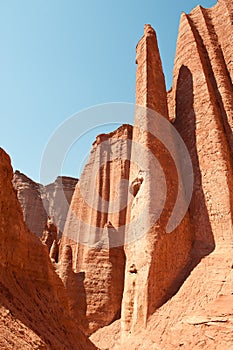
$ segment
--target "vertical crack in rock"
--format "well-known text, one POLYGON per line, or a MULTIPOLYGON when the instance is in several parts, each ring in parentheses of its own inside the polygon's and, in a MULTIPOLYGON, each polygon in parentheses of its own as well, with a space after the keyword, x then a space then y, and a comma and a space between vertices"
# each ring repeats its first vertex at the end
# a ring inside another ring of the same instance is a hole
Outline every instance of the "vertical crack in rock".
POLYGON ((232 36, 232 26, 228 25, 229 19, 223 10, 226 3, 221 1, 212 9, 207 10, 198 7, 192 11, 190 15, 183 14, 181 19, 174 70, 173 93, 173 105, 175 105, 175 125, 187 145, 193 164, 195 178, 193 196, 190 207, 191 224, 195 233, 196 240, 209 247, 209 251, 217 244, 232 242, 232 169, 232 134, 233 100, 232 83, 228 75, 223 53, 227 49, 217 39, 222 37, 223 26, 227 31, 225 37, 232 36), (219 25, 224 22, 222 29, 219 25))

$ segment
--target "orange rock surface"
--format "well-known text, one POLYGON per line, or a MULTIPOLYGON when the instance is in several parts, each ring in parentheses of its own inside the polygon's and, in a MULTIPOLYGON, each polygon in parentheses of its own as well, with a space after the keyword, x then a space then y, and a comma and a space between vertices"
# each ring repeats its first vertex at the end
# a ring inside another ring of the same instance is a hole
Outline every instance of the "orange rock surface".
MULTIPOLYGON (((172 144, 172 135, 166 134, 166 144, 162 144, 154 135, 159 127, 155 120, 155 115, 149 111, 139 109, 135 116, 133 136, 132 156, 137 157, 137 167, 132 165, 130 169, 130 183, 133 183, 140 173, 144 174, 141 186, 132 203, 129 222, 139 216, 140 224, 132 230, 142 230, 147 224, 148 228, 141 238, 125 246, 126 258, 125 285, 122 306, 122 330, 126 337, 142 327, 146 326, 148 318, 179 286, 182 270, 188 262, 193 238, 190 228, 188 214, 174 231, 166 234, 166 228, 177 196, 178 182, 176 167, 174 161, 166 148, 168 141, 172 144), (153 156, 158 160, 166 177, 167 194, 162 192, 163 182, 162 174, 158 172, 158 164, 153 161, 153 156), (161 203, 161 212, 159 220, 155 220, 155 213, 158 208, 157 202, 161 203), (147 149, 146 153, 139 155, 138 144, 147 149), (139 213, 145 211, 142 219, 139 213), (146 131, 142 128, 143 124, 147 126, 146 131), (132 270, 132 265, 137 268, 132 270)), ((165 84, 155 31, 147 24, 144 29, 144 35, 137 46, 136 103, 154 110, 160 114, 159 118, 168 118, 167 98, 165 84)), ((160 134, 166 130, 159 130, 160 134)))
POLYGON ((27 229, 23 220, 22 211, 11 182, 13 175, 9 156, 0 148, 0 336, 0 348, 5 350, 12 349, 51 349, 58 350, 69 349, 90 350, 95 348, 79 330, 77 321, 73 321, 69 315, 66 294, 61 281, 55 272, 50 261, 46 246, 42 245, 41 241, 27 229))
POLYGON ((49 216, 51 217, 58 228, 58 238, 60 238, 63 231, 67 214, 74 190, 78 180, 74 178, 62 176, 58 176, 54 182, 45 186, 35 182, 19 171, 15 171, 13 179, 13 186, 17 191, 17 195, 23 211, 24 219, 30 231, 41 237, 49 216))
POLYGON ((112 133, 99 135, 93 145, 89 159, 73 195, 58 254, 57 227, 48 221, 42 241, 48 245, 53 266, 49 258, 48 248, 25 227, 21 210, 11 183, 12 171, 8 156, 0 149, 0 335, 0 348, 8 349, 95 349, 83 334, 91 335, 90 340, 102 350, 169 350, 184 349, 233 350, 233 231, 232 227, 233 203, 232 191, 233 185, 233 91, 232 87, 233 71, 233 0, 218 0, 217 4, 208 10, 198 6, 189 14, 183 13, 181 17, 174 68, 172 89, 166 93, 164 77, 155 31, 149 24, 145 26, 143 36, 137 45, 136 102, 140 107, 136 108, 134 128, 128 125, 123 125, 112 133), (179 170, 185 168, 185 159, 181 157, 173 133, 166 129, 165 143, 154 136, 164 122, 174 126, 184 141, 192 162, 194 179, 192 198, 186 213, 173 229, 167 230, 180 190, 186 179, 180 179, 179 170), (171 155, 170 150, 178 157, 178 161, 171 155))
POLYGON ((132 128, 130 125, 123 125, 112 133, 99 135, 93 145, 89 159, 82 174, 73 196, 60 249, 59 269, 62 268, 64 258, 63 250, 68 244, 72 249, 72 266, 75 274, 73 278, 76 283, 76 288, 66 288, 70 294, 72 315, 76 316, 80 309, 83 311, 83 316, 86 320, 85 328, 87 335, 120 317, 122 295, 123 293, 125 261, 125 255, 123 247, 124 241, 124 233, 122 229, 126 220, 127 188, 118 183, 129 178, 129 163, 131 148, 132 128), (113 208, 108 207, 109 203, 115 203, 113 208))
MULTIPOLYGON (((138 327, 152 298, 158 294, 157 284, 147 300, 141 298, 138 304, 139 291, 127 288, 127 276, 126 280, 122 308, 126 310, 135 303, 132 314, 128 313, 128 317, 117 322, 96 332, 91 338, 100 348, 121 349, 155 349, 168 350, 181 348, 186 350, 195 349, 233 349, 233 242, 232 219, 232 133, 233 107, 232 72, 233 52, 232 48, 233 30, 233 4, 231 0, 220 0, 213 8, 205 9, 199 6, 188 15, 182 13, 174 67, 173 88, 168 92, 169 116, 184 140, 191 156, 194 173, 194 183, 193 194, 189 209, 189 224, 193 242, 189 255, 189 262, 182 270, 184 279, 176 293, 155 310, 146 321, 144 329, 138 327), (135 311, 139 315, 133 328, 135 311), (132 301, 125 305, 134 292, 132 301), (127 330, 126 321, 130 326, 127 330)), ((154 75, 145 74, 147 65, 151 67, 146 59, 141 61, 144 68, 140 68, 140 87, 144 80, 143 73, 146 78, 145 86, 151 86, 149 81, 154 75)), ((130 279, 128 259, 135 256, 134 252, 141 249, 136 244, 126 249, 126 273, 130 279)), ((166 271, 160 263, 159 249, 153 252, 158 260, 157 263, 163 272, 163 280, 167 279, 171 271, 171 267, 166 271)), ((150 89, 139 89, 138 93, 151 94, 155 100, 159 96, 150 89)), ((173 248, 167 245, 162 254, 168 257, 173 248)), ((147 103, 150 99, 144 97, 140 99, 140 103, 147 103)), ((158 102, 151 105, 160 108, 161 98, 158 102)), ((184 247, 184 240, 181 238, 180 245, 184 247)), ((148 286, 152 283, 148 277, 148 286)), ((143 284, 150 294, 150 289, 143 284)), ((146 243, 152 238, 150 234, 146 243)), ((141 252, 145 252, 143 244, 141 252)), ((156 69, 161 69, 160 63, 156 69)), ((165 85, 161 83, 162 91, 165 85)), ((147 54, 148 60, 152 57, 147 54)), ((139 264, 144 258, 138 260, 139 264)))

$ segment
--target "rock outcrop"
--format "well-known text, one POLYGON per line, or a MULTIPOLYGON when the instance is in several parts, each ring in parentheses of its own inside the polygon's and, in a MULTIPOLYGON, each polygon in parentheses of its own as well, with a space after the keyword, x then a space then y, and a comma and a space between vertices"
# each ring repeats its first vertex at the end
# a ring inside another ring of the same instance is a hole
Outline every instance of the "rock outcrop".
POLYGON ((59 249, 59 245, 60 241, 58 241, 58 230, 51 219, 52 218, 48 218, 46 226, 45 226, 41 240, 47 247, 52 261, 54 262, 58 262, 59 249))
MULTIPOLYGON (((226 9, 232 7, 232 1, 219 1, 217 5, 211 9, 205 9, 199 6, 192 11, 190 15, 182 14, 181 18, 174 69, 174 75, 172 95, 174 109, 170 111, 175 117, 175 125, 186 143, 193 163, 195 179, 194 184, 193 196, 190 208, 191 223, 197 240, 209 247, 209 252, 218 243, 232 242, 232 180, 232 157, 233 145, 232 141, 233 119, 233 102, 232 81, 230 75, 231 63, 229 56, 229 45, 226 45, 230 37, 233 39, 232 15, 226 9)), ((231 60, 232 62, 232 48, 231 50, 231 60)))
POLYGON ((149 317, 160 306, 178 289, 182 272, 189 260, 193 237, 189 224, 188 214, 176 229, 167 234, 166 230, 179 190, 179 182, 176 163, 171 153, 177 153, 169 127, 163 130, 162 118, 168 119, 167 97, 165 83, 155 32, 150 25, 145 25, 144 35, 137 45, 136 104, 146 108, 138 107, 135 114, 132 153, 132 159, 137 159, 137 168, 132 164, 130 171, 130 182, 134 187, 136 179, 141 181, 140 191, 135 192, 135 197, 130 208, 129 221, 139 218, 140 220, 136 227, 129 228, 128 235, 132 235, 131 230, 140 231, 147 227, 142 237, 134 242, 125 246, 126 258, 125 285, 122 306, 122 329, 125 336, 129 335, 145 326, 149 317), (166 132, 164 145, 155 135, 160 136, 166 132), (147 152, 140 152, 141 148, 146 148, 147 152), (155 162, 153 158, 157 159, 159 163, 155 162))
POLYGON ((22 173, 15 171, 13 179, 13 185, 17 192, 17 195, 22 208, 23 212, 24 219, 30 231, 34 233, 39 237, 41 237, 44 229, 44 227, 47 221, 47 213, 42 200, 43 186, 35 182, 22 173))
MULTIPOLYGON (((91 337, 102 348, 106 347, 106 339, 111 348, 119 350, 127 348, 134 350, 141 348, 148 349, 162 349, 169 350, 181 348, 186 350, 193 349, 232 349, 233 339, 233 297, 232 293, 233 271, 232 189, 232 137, 233 103, 232 75, 233 59, 232 41, 233 37, 233 4, 231 0, 219 0, 215 6, 209 9, 205 9, 199 6, 188 15, 183 13, 181 17, 174 68, 173 87, 168 93, 169 117, 185 142, 192 160, 194 176, 193 196, 189 207, 189 222, 193 243, 191 247, 189 263, 184 268, 182 272, 184 279, 178 291, 158 308, 154 312, 147 321, 146 329, 130 328, 132 336, 126 337, 124 321, 132 324, 134 313, 129 314, 128 319, 122 319, 123 330, 117 322, 99 331, 91 337), (112 331, 114 341, 108 338, 112 331)), ((140 268, 135 264, 134 274, 128 269, 128 278, 134 279, 140 268)), ((163 252, 164 255, 170 254, 174 247, 167 245, 163 252)), ((125 288, 122 308, 130 307, 123 305, 130 294, 125 288)), ((159 252, 154 250, 152 254, 157 254, 159 267, 162 271, 159 252)), ((172 267, 163 271, 163 279, 166 279, 172 267)), ((137 309, 138 314, 144 315, 145 308, 137 309)), ((126 249, 126 275, 129 254, 126 249)), ((150 299, 142 301, 146 307, 150 304, 150 299)), ((153 74, 148 74, 146 87, 153 74)), ((146 74, 143 69, 139 75, 146 74)), ((147 279, 149 285, 151 276, 147 279)), ((183 239, 179 242, 183 246, 183 239)), ((155 91, 154 98, 158 96, 155 91)))
MULTIPOLYGON (((123 247, 124 241, 124 226, 126 221, 127 201, 127 193, 129 173, 132 132, 132 127, 124 124, 113 133, 99 135, 93 145, 89 159, 82 174, 73 196, 61 244, 61 253, 59 263, 62 269, 63 261, 63 247, 69 244, 72 249, 72 266, 79 282, 77 286, 76 293, 72 293, 73 304, 83 311, 83 316, 87 319, 86 330, 88 334, 120 317, 124 280, 125 256, 123 247)), ((75 307, 71 307, 75 316, 75 307)))
POLYGON ((22 173, 16 171, 13 178, 13 183, 14 187, 17 191, 18 198, 22 208, 25 222, 30 231, 41 237, 49 216, 51 217, 59 230, 58 234, 58 238, 60 238, 63 231, 67 214, 74 190, 78 180, 70 177, 60 176, 51 184, 44 186, 35 182, 22 173))
POLYGON ((232 87, 233 71, 233 0, 219 0, 214 7, 207 9, 198 6, 189 14, 182 14, 180 24, 174 68, 172 89, 167 93, 155 31, 150 25, 145 25, 143 38, 137 44, 136 104, 134 129, 129 125, 123 125, 112 133, 99 135, 93 145, 89 159, 73 194, 76 179, 58 178, 55 183, 44 187, 16 172, 14 182, 27 224, 39 235, 43 232, 42 242, 25 227, 20 207, 11 183, 12 171, 8 156, 0 148, 0 294, 1 298, 0 319, 0 347, 7 349, 93 349, 94 345, 84 337, 85 332, 100 349, 129 350, 144 349, 163 350, 233 349, 233 217, 233 91, 232 87), (192 163, 193 175, 176 139, 182 136, 192 163), (190 204, 187 195, 189 181, 193 186, 190 204), (64 207, 60 195, 66 196, 68 206, 64 207), (66 222, 60 245, 59 238, 67 215, 66 222))
POLYGON ((71 318, 68 311, 68 305, 65 290, 50 261, 46 246, 41 243, 40 239, 30 232, 24 223, 21 209, 11 182, 13 174, 8 155, 0 148, 0 335, 0 348, 5 350, 12 349, 52 349, 56 350, 75 349, 79 350, 96 349, 79 330, 79 324, 71 318))

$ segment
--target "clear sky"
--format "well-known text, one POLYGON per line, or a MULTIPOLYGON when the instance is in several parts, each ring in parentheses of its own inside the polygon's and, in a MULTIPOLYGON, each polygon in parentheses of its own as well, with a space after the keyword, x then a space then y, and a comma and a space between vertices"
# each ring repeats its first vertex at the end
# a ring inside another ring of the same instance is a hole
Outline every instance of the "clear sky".
MULTIPOLYGON (((203 7, 210 7, 216 4, 216 0, 87 0, 0 0, 0 40, 1 44, 0 63, 0 93, 1 97, 0 110, 0 144, 11 156, 14 169, 18 169, 37 181, 39 180, 40 164, 43 151, 51 135, 57 127, 74 113, 97 104, 113 102, 135 102, 135 46, 142 35, 144 23, 149 23, 156 29, 168 89, 171 85, 172 71, 179 22, 181 11, 188 12, 200 3, 203 7)), ((89 149, 94 135, 92 134, 80 144, 75 162, 81 162, 89 149)), ((73 167, 71 161, 64 170, 64 175, 78 176, 76 163, 73 167)))

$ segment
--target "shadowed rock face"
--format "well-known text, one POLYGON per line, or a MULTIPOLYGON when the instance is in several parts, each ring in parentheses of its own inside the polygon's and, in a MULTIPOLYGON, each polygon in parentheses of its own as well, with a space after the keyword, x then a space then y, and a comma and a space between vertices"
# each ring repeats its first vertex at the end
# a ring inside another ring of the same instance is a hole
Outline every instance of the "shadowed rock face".
POLYGON ((96 349, 86 338, 81 332, 77 321, 72 321, 69 315, 66 294, 62 283, 52 267, 46 247, 42 244, 40 240, 26 228, 21 209, 11 182, 13 175, 9 157, 1 148, 0 151, 0 335, 0 349, 52 349, 56 350, 69 349, 96 349))
POLYGON ((198 5, 189 15, 183 14, 181 18, 174 69, 174 75, 173 88, 171 93, 173 102, 172 103, 171 115, 175 117, 175 125, 186 143, 193 162, 195 178, 193 196, 190 208, 191 223, 197 240, 212 249, 215 245, 232 241, 232 178, 232 159, 233 145, 232 141, 233 121, 232 63, 232 57, 233 53, 228 44, 229 38, 233 39, 232 12, 232 1, 220 1, 213 9, 205 9, 198 5))
POLYGON ((17 192, 18 198, 22 208, 25 221, 30 231, 41 237, 49 216, 51 217, 58 230, 58 238, 60 238, 64 228, 65 222, 69 207, 75 187, 78 181, 77 179, 69 177, 58 177, 55 182, 45 186, 37 183, 18 171, 15 171, 13 179, 13 185, 17 192))

